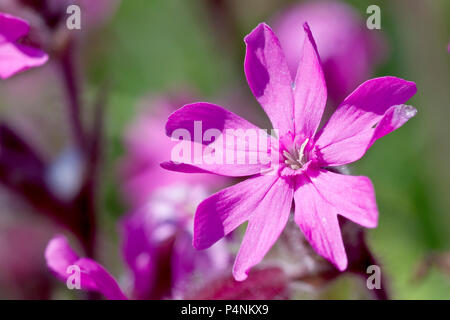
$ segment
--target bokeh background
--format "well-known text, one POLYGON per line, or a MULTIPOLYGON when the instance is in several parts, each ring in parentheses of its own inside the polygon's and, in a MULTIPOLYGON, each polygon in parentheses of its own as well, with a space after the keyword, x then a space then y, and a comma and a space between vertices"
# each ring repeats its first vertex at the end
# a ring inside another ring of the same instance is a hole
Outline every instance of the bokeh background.
MULTIPOLYGON (((121 191, 120 161, 127 152, 124 146, 125 133, 144 105, 153 109, 152 97, 178 92, 190 92, 184 102, 205 101, 221 104, 259 125, 267 127, 267 122, 246 84, 243 69, 244 45, 243 38, 261 21, 270 24, 280 12, 303 1, 273 0, 203 0, 121 0, 91 16, 77 33, 76 68, 83 85, 81 92, 85 123, 91 123, 98 93, 105 93, 103 155, 99 169, 97 215, 97 259, 121 282, 121 276, 126 268, 119 253, 118 221, 129 209, 121 191)), ((377 142, 360 161, 350 167, 352 174, 369 176, 374 183, 380 212, 379 227, 368 232, 368 244, 380 262, 392 299, 450 299, 450 291, 450 131, 450 53, 446 50, 450 39, 450 2, 446 0, 349 0, 344 2, 352 6, 365 26, 367 6, 375 4, 381 8, 381 30, 368 31, 383 39, 370 52, 379 58, 366 78, 391 74, 417 83, 418 93, 409 103, 418 109, 418 115, 400 129, 377 142)), ((69 291, 47 271, 43 252, 48 241, 55 233, 65 232, 59 225, 41 214, 8 187, 0 188, 0 298, 77 298, 81 297, 69 291)), ((0 82, 0 121, 13 128, 40 151, 49 162, 57 161, 71 145, 70 131, 58 66, 51 59, 48 64, 0 82)), ((344 275, 313 292, 292 294, 291 298, 323 298, 344 299, 367 298, 361 291, 362 282, 349 275, 344 275)))

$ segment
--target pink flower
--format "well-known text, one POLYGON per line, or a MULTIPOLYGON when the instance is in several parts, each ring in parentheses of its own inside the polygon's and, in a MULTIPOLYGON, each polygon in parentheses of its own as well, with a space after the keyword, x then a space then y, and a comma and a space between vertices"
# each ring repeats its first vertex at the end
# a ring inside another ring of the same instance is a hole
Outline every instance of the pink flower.
POLYGON ((301 54, 304 34, 301 29, 303 24, 306 20, 313 31, 321 59, 329 96, 335 103, 339 103, 347 95, 360 83, 368 79, 374 66, 385 53, 385 46, 379 33, 367 29, 365 22, 359 15, 357 11, 349 5, 342 2, 332 1, 316 1, 292 5, 278 14, 273 21, 273 30, 278 36, 285 53, 288 66, 292 76, 295 77, 296 71, 301 54))
POLYGON ((47 54, 39 49, 24 45, 20 43, 20 39, 29 33, 29 24, 23 20, 5 13, 0 13, 0 78, 4 79, 8 78, 17 73, 33 67, 42 66, 48 59, 47 54))
POLYGON ((61 235, 57 235, 49 242, 45 251, 45 259, 50 270, 62 281, 66 282, 69 280, 72 284, 76 285, 76 278, 69 279, 70 276, 76 277, 78 267, 80 277, 79 282, 81 289, 101 293, 108 299, 115 300, 126 300, 127 298, 122 291, 114 278, 110 275, 106 269, 94 260, 87 258, 80 258, 70 246, 66 238, 61 235))
MULTIPOLYGON (((194 223, 194 247, 198 249, 207 248, 248 220, 247 230, 233 268, 235 280, 246 280, 250 268, 259 263, 275 242, 285 227, 294 200, 295 204, 294 219, 316 252, 331 262, 341 271, 347 268, 347 259, 338 222, 338 214, 362 226, 370 228, 377 227, 378 214, 373 186, 368 178, 335 174, 326 168, 346 164, 359 160, 376 140, 398 128, 417 113, 414 108, 403 104, 416 93, 416 84, 394 77, 383 77, 370 80, 362 84, 342 102, 326 124, 318 131, 327 98, 326 86, 316 47, 308 25, 304 25, 305 36, 296 76, 293 82, 278 39, 267 24, 260 24, 244 39, 247 46, 244 67, 249 86, 279 134, 279 145, 274 137, 270 137, 270 147, 255 151, 272 158, 272 162, 267 164, 265 160, 250 164, 202 161, 179 163, 172 161, 161 164, 168 170, 187 172, 206 172, 229 176, 252 176, 246 180, 223 190, 204 200, 197 208, 194 223)), ((194 137, 195 122, 201 121, 203 128, 216 128, 226 138, 232 128, 260 130, 252 124, 219 106, 207 103, 195 103, 182 107, 170 116, 166 125, 166 133, 170 136, 178 129, 187 131, 194 137)), ((220 143, 202 142, 201 148, 220 154, 220 143)), ((252 158, 256 146, 248 144, 240 150, 245 152, 246 159, 252 158)))

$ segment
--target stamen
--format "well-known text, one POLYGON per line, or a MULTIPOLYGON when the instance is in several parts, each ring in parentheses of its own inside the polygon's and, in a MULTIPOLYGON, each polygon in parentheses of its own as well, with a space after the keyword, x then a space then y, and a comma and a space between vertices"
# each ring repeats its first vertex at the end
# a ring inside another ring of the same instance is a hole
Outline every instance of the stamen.
POLYGON ((294 170, 298 170, 302 168, 305 163, 304 162, 304 153, 307 143, 308 145, 309 139, 306 139, 300 147, 301 148, 296 148, 297 142, 296 144, 298 136, 294 140, 293 148, 289 150, 290 151, 286 150, 283 151, 283 155, 285 159, 284 163, 294 170))
POLYGON ((289 160, 285 160, 285 164, 292 165, 297 165, 299 164, 295 161, 289 160))
POLYGON ((283 150, 283 155, 289 160, 293 162, 296 162, 297 161, 295 156, 294 158, 290 153, 285 150, 284 152, 283 150))
POLYGON ((302 161, 304 154, 304 150, 309 140, 309 138, 307 138, 301 146, 300 149, 299 154, 300 152, 300 156, 299 158, 300 162, 302 161))

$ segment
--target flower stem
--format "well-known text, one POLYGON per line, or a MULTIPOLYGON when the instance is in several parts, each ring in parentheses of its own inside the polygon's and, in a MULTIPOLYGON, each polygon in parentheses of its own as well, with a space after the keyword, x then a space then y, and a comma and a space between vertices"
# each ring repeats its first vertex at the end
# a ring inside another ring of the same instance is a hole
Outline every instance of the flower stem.
POLYGON ((76 71, 74 40, 70 38, 60 54, 59 61, 63 82, 67 96, 68 119, 70 124, 73 140, 84 158, 86 171, 82 187, 78 196, 74 199, 73 204, 75 212, 78 216, 77 228, 84 248, 88 257, 94 257, 95 253, 96 233, 96 212, 97 210, 95 189, 96 183, 98 153, 93 149, 98 147, 98 141, 92 139, 87 135, 82 123, 82 103, 80 98, 81 86, 78 75, 76 71))
POLYGON ((80 151, 86 151, 86 144, 84 131, 82 121, 79 91, 80 93, 80 87, 76 73, 75 68, 73 54, 73 40, 69 40, 69 42, 61 54, 60 61, 60 65, 63 77, 63 81, 68 99, 68 114, 71 126, 72 134, 75 144, 79 147, 80 151))

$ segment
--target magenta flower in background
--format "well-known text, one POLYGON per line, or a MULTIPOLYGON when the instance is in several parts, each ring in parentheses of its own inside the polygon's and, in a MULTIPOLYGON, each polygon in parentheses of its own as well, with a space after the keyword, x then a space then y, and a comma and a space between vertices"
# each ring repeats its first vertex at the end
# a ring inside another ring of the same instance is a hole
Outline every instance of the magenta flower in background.
POLYGON ((170 157, 171 151, 176 142, 167 141, 164 131, 164 126, 168 115, 190 95, 178 93, 174 95, 158 97, 145 102, 144 109, 131 124, 125 139, 126 155, 122 162, 121 171, 123 190, 126 199, 133 209, 120 223, 123 256, 131 272, 135 298, 141 299, 157 299, 171 297, 179 298, 185 294, 186 289, 201 285, 210 277, 226 269, 230 264, 230 256, 224 241, 204 252, 198 252, 192 248, 192 229, 195 207, 213 190, 225 182, 221 179, 217 180, 209 175, 193 175, 187 180, 183 174, 166 171, 159 166, 160 162, 170 157), (150 105, 155 111, 147 110, 150 105))
POLYGON ((23 20, 5 13, 0 13, 0 78, 4 79, 8 78, 17 73, 31 68, 43 65, 48 59, 48 55, 39 49, 22 44, 20 40, 29 33, 29 24, 23 20))
POLYGON ((61 235, 57 235, 49 242, 45 251, 45 258, 49 269, 62 281, 67 282, 69 276, 76 274, 74 270, 68 267, 78 267, 80 271, 80 283, 81 289, 100 293, 108 299, 115 300, 123 300, 127 299, 114 278, 110 275, 106 269, 94 260, 87 258, 80 258, 70 246, 66 238, 61 235))
POLYGON ((98 0, 94 1, 86 0, 78 0, 79 6, 80 4, 81 10, 85 13, 84 17, 88 26, 96 26, 100 25, 108 20, 115 12, 120 4, 120 0, 98 0))
POLYGON ((304 22, 308 21, 314 36, 320 56, 330 98, 337 104, 359 84, 370 77, 373 67, 382 60, 386 50, 384 40, 378 32, 367 29, 365 22, 354 8, 342 2, 332 1, 310 1, 310 2, 291 5, 274 17, 272 25, 274 31, 278 36, 286 57, 288 67, 293 78, 295 76, 302 50, 304 35, 302 28, 304 22))
MULTIPOLYGON (((304 41, 294 82, 279 41, 268 25, 260 23, 245 39, 246 46, 245 72, 250 88, 279 133, 279 143, 275 142, 276 137, 269 137, 270 146, 256 152, 272 159, 271 164, 261 160, 257 164, 196 162, 178 163, 172 161, 161 164, 168 170, 192 173, 205 172, 228 176, 252 176, 246 180, 215 194, 202 202, 197 209, 194 222, 194 247, 198 249, 207 248, 248 220, 248 226, 233 268, 235 280, 245 280, 251 267, 259 263, 275 242, 285 227, 294 200, 295 204, 294 218, 296 222, 315 251, 331 262, 341 271, 347 268, 347 257, 343 243, 337 215, 341 215, 364 227, 372 228, 377 225, 378 215, 373 186, 367 177, 348 176, 331 172, 326 168, 347 164, 359 160, 376 140, 398 128, 416 114, 415 108, 403 104, 416 93, 415 83, 392 77, 383 77, 370 80, 362 84, 342 102, 326 124, 318 130, 327 98, 325 80, 313 37, 307 24, 304 25, 304 41)), ((201 102, 183 106, 169 117, 166 126, 166 134, 171 137, 176 129, 186 129, 194 137, 195 121, 201 121, 204 130, 214 128, 220 131, 226 141, 229 129, 261 130, 242 118, 216 105, 201 102)), ((202 141, 202 148, 225 154, 225 149, 230 146, 202 141)), ((247 144, 242 150, 248 160, 255 151, 255 146, 247 144)))
POLYGON ((180 298, 189 290, 201 285, 211 278, 226 270, 231 265, 231 257, 225 242, 221 241, 211 249, 203 251, 196 251, 192 246, 192 228, 195 208, 207 194, 204 185, 190 185, 179 181, 178 183, 156 190, 147 204, 129 214, 121 221, 122 249, 124 258, 132 272, 134 292, 134 296, 140 299, 180 298))

